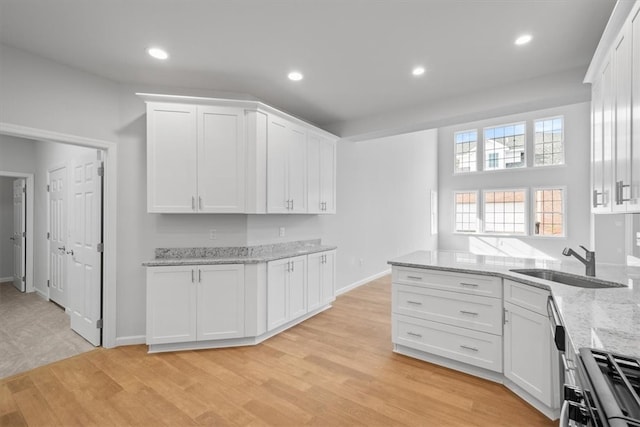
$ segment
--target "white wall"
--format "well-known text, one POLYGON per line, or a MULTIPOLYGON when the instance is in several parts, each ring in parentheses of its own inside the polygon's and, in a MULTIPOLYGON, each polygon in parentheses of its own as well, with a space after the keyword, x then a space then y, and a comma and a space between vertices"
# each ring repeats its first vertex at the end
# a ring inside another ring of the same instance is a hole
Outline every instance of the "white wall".
POLYGON ((579 245, 590 246, 590 140, 590 103, 575 104, 450 126, 439 130, 439 176, 439 249, 469 250, 490 254, 502 254, 514 256, 560 258, 563 247, 570 246, 575 248, 579 245), (496 188, 513 188, 557 185, 566 187, 566 204, 567 230, 566 237, 560 238, 528 236, 513 238, 480 235, 473 236, 454 233, 454 212, 453 191, 496 188), (563 115, 565 127, 565 150, 566 164, 562 166, 542 168, 530 168, 482 173, 474 173, 454 175, 454 132, 478 128, 478 138, 481 139, 483 127, 527 121, 527 162, 532 165, 533 147, 532 119, 563 115))
POLYGON ((13 234, 13 182, 16 178, 4 177, 0 177, 0 279, 13 277, 13 242, 9 239, 13 234))
POLYGON ((0 134, 0 171, 20 173, 35 173, 36 167, 35 160, 36 154, 34 142, 20 138, 17 138, 0 134))

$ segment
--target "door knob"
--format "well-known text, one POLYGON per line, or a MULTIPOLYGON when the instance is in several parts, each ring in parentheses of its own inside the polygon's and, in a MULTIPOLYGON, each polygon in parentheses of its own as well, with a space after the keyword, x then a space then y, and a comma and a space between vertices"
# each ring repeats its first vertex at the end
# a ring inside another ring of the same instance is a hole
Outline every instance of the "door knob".
POLYGON ((74 255, 74 251, 72 250, 68 251, 65 253, 72 255, 73 256, 74 255))
POLYGON ((59 250, 63 252, 67 251, 66 250, 66 247, 64 246, 60 247, 58 247, 58 251, 59 250))

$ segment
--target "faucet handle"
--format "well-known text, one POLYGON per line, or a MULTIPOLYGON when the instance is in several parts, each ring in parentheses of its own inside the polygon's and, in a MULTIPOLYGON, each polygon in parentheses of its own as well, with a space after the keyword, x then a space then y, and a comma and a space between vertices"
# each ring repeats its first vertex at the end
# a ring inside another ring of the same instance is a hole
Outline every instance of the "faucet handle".
POLYGON ((587 254, 592 253, 594 253, 585 247, 581 245, 579 247, 583 249, 587 254))

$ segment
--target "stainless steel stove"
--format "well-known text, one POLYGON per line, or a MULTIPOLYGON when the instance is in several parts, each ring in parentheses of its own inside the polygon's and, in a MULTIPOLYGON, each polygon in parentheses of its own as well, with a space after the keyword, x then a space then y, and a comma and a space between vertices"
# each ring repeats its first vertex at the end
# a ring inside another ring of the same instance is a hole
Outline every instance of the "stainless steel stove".
POLYGON ((564 392, 565 398, 560 419, 560 426, 634 427, 640 427, 640 359, 595 349, 583 348, 579 352, 579 362, 577 368, 577 381, 579 385, 575 387, 565 385, 564 392))

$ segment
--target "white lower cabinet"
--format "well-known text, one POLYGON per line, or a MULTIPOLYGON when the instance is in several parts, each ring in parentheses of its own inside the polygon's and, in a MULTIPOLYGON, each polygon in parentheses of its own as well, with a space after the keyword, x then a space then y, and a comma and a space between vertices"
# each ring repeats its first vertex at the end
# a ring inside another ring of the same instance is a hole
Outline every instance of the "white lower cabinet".
POLYGON ((307 313, 307 285, 307 255, 297 257, 289 258, 272 261, 267 264, 267 330, 272 330, 290 321, 307 313))
POLYGON ((328 251, 308 255, 307 278, 307 306, 309 312, 324 305, 331 303, 335 298, 335 251, 328 251))
POLYGON ((244 265, 209 265, 207 266, 187 266, 151 267, 147 269, 147 344, 163 344, 244 337, 244 265))

